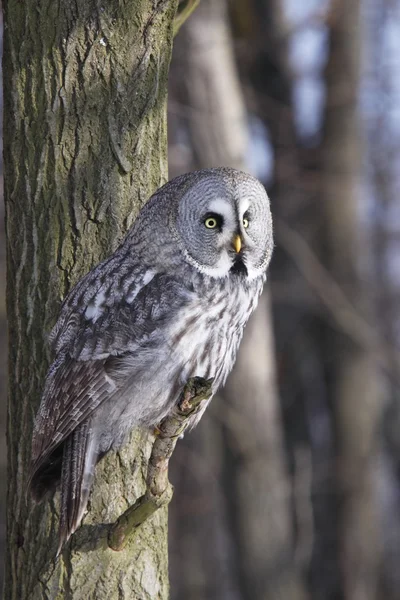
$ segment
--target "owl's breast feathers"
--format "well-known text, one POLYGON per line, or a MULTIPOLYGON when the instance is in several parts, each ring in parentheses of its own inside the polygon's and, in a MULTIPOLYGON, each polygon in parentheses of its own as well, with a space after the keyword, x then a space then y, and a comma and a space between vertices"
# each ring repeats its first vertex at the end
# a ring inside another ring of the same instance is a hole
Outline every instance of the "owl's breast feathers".
POLYGON ((226 378, 233 366, 240 341, 243 333, 244 327, 257 304, 264 282, 262 277, 255 281, 249 282, 246 278, 230 277, 216 280, 205 277, 195 286, 195 299, 180 310, 178 320, 171 326, 170 335, 173 352, 183 360, 182 383, 190 377, 197 376, 208 378, 214 378, 214 391, 225 382, 226 378))

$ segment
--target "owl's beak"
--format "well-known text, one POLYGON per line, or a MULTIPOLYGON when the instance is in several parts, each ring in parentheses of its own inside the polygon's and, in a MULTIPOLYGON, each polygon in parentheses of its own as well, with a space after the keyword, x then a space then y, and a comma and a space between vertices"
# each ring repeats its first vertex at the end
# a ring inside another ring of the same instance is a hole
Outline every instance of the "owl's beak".
POLYGON ((236 253, 239 253, 241 249, 242 245, 242 241, 240 235, 238 234, 236 234, 233 239, 232 243, 234 250, 235 248, 236 253))

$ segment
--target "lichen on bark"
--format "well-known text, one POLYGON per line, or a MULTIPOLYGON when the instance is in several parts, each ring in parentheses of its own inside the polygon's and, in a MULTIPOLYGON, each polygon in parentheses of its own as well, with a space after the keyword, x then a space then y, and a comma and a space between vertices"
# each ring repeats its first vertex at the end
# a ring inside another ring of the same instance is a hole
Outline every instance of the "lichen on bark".
POLYGON ((118 554, 108 548, 105 524, 112 522, 144 491, 147 461, 152 447, 147 432, 133 432, 129 443, 120 452, 109 454, 98 466, 87 517, 58 562, 54 562, 57 528, 58 496, 36 507, 25 496, 26 474, 29 462, 32 426, 49 360, 46 337, 54 321, 62 298, 80 277, 115 248, 148 196, 166 180, 166 88, 177 0, 151 0, 97 2, 93 0, 39 0, 33 4, 9 0, 4 1, 4 157, 8 277, 7 299, 10 335, 8 429, 9 473, 5 599, 108 598, 168 598, 167 554, 167 513, 164 507, 145 523, 125 550, 118 554))

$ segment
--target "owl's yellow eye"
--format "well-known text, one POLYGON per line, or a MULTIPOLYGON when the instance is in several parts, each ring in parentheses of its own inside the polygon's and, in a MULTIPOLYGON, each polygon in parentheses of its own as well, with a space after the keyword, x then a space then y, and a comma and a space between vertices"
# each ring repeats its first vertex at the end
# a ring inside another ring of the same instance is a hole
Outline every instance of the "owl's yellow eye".
POLYGON ((246 230, 247 229, 249 225, 249 220, 247 218, 243 218, 243 222, 242 220, 243 226, 246 230))
POLYGON ((214 217, 209 217, 205 219, 204 223, 206 227, 210 229, 214 229, 218 226, 218 222, 216 218, 214 217))

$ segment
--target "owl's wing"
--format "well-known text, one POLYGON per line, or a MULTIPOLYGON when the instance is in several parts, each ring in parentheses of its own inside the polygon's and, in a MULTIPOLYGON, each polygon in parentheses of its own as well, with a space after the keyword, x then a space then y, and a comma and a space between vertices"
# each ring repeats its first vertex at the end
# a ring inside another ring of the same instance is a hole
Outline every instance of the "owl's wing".
POLYGON ((66 320, 59 332, 59 337, 65 335, 65 331, 69 331, 69 343, 65 342, 64 346, 49 371, 34 429, 32 451, 31 479, 46 462, 55 450, 82 422, 86 421, 100 404, 118 391, 119 387, 107 371, 107 365, 114 357, 141 351, 145 346, 156 341, 165 329, 165 324, 171 322, 179 311, 191 300, 192 292, 175 279, 163 274, 156 276, 139 292, 130 304, 122 297, 116 299, 114 304, 105 308, 101 315, 95 321, 85 316, 85 310, 80 314, 72 313, 71 318, 66 320))
POLYGON ((194 295, 193 291, 174 278, 165 274, 157 274, 148 284, 144 286, 130 303, 124 296, 115 299, 111 306, 104 305, 100 315, 94 320, 88 318, 82 313, 80 317, 79 336, 74 335, 70 348, 70 354, 77 360, 98 360, 110 356, 120 355, 126 352, 135 352, 151 341, 163 332, 165 324, 171 323, 179 311, 193 299, 194 295))

